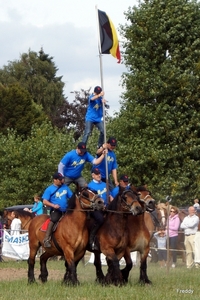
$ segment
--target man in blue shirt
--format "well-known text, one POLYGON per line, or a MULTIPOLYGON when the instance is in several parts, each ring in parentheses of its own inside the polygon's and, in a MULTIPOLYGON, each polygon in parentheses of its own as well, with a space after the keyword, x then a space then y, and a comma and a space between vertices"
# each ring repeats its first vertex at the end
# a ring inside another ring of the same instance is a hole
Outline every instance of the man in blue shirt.
MULTIPOLYGON (((110 178, 111 173, 114 180, 115 186, 118 186, 119 184, 117 177, 117 168, 118 168, 116 156, 114 151, 116 147, 117 143, 116 139, 114 137, 110 137, 107 142, 107 143, 102 145, 97 151, 97 156, 101 155, 101 154, 106 148, 108 152, 107 155, 107 163, 108 169, 109 183, 109 187, 111 191, 114 187, 112 182, 110 178)), ((96 166, 100 169, 102 180, 102 181, 106 182, 106 162, 104 158, 101 163, 98 165, 96 166)))
MULTIPOLYGON (((83 137, 82 142, 87 143, 89 136, 91 133, 93 124, 97 127, 100 132, 98 143, 98 149, 104 142, 104 128, 102 119, 103 117, 103 106, 106 102, 107 101, 103 98, 104 94, 101 87, 100 86, 96 86, 93 93, 89 96, 88 101, 88 106, 85 118, 85 129, 83 137)), ((110 107, 108 106, 104 105, 108 108, 110 107)))
POLYGON ((94 165, 96 165, 100 163, 104 158, 107 150, 104 150, 99 158, 94 158, 88 151, 87 153, 86 144, 82 142, 80 142, 77 147, 76 149, 72 150, 66 154, 65 155, 61 160, 58 166, 58 172, 59 172, 64 175, 65 179, 65 183, 66 185, 70 185, 71 183, 75 183, 79 185, 79 187, 83 187, 87 186, 87 181, 83 178, 81 173, 83 169, 86 162, 88 162, 94 165))
POLYGON ((68 186, 64 184, 64 176, 60 173, 56 172, 53 176, 53 184, 48 187, 47 188, 44 192, 42 197, 43 199, 43 204, 49 207, 50 207, 50 222, 47 229, 44 240, 44 247, 48 248, 52 246, 50 242, 51 238, 51 233, 54 223, 56 223, 60 218, 66 211, 68 206, 68 200, 73 194, 69 187, 68 186))
MULTIPOLYGON (((113 200, 113 198, 109 192, 109 199, 107 199, 107 192, 106 183, 101 181, 101 175, 100 171, 97 167, 93 167, 91 172, 92 178, 92 180, 88 185, 89 188, 97 192, 101 197, 104 201, 105 206, 106 206, 110 203, 109 202, 113 200)), ((104 212, 100 211, 95 210, 95 211, 90 212, 91 217, 93 217, 95 221, 94 225, 90 232, 89 243, 90 247, 92 250, 96 250, 98 249, 95 244, 95 236, 98 230, 101 226, 102 225, 104 220, 103 213, 104 212)))
POLYGON ((124 174, 124 175, 121 176, 119 181, 119 185, 114 188, 111 192, 112 197, 114 198, 119 192, 119 186, 120 186, 126 189, 130 189, 129 180, 128 176, 124 174))

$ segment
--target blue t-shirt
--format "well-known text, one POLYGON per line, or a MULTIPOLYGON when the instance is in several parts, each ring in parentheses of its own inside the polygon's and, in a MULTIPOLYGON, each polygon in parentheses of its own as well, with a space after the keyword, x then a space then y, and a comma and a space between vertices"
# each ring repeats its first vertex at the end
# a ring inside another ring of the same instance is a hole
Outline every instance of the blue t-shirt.
MULTIPOLYGON (((115 198, 115 197, 119 192, 119 186, 116 186, 111 192, 112 197, 115 198)), ((130 188, 130 186, 128 185, 125 190, 129 190, 130 188)))
POLYGON ((63 173, 64 171, 64 176, 76 179, 77 178, 81 176, 81 173, 83 169, 86 162, 88 162, 92 163, 94 159, 94 157, 89 153, 87 152, 83 154, 85 155, 79 155, 76 150, 73 150, 69 152, 62 158, 61 162, 65 165, 64 168, 63 173))
MULTIPOLYGON (((108 150, 107 156, 108 170, 108 174, 109 176, 112 172, 112 170, 117 169, 118 165, 117 166, 116 156, 114 152, 115 151, 112 151, 108 150)), ((102 178, 106 178, 106 173, 105 158, 104 158, 100 164, 96 166, 100 171, 101 173, 102 178)))
POLYGON ((43 204, 40 200, 39 202, 35 202, 32 209, 32 212, 35 213, 36 216, 39 215, 43 214, 43 204))
POLYGON ((108 203, 107 196, 107 192, 106 183, 101 181, 100 183, 96 181, 92 180, 88 185, 89 188, 97 192, 104 201, 104 204, 107 205, 108 203))
POLYGON ((42 197, 43 201, 45 199, 54 204, 58 204, 60 206, 59 210, 65 212, 68 206, 68 200, 73 194, 69 187, 64 184, 58 189, 58 187, 53 184, 51 186, 47 187, 47 188, 44 192, 42 197))
POLYGON ((94 100, 89 100, 96 95, 92 94, 91 94, 88 99, 88 103, 89 102, 85 118, 86 121, 97 122, 101 122, 101 120, 103 116, 103 112, 102 97, 100 97, 94 100))

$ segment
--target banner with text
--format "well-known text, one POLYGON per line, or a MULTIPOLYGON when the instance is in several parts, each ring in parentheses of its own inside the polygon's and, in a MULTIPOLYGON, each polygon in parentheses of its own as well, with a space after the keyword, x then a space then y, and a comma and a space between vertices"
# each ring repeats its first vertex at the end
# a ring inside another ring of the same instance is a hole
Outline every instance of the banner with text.
POLYGON ((2 254, 3 256, 17 259, 24 260, 28 259, 29 255, 29 240, 28 233, 26 233, 18 235, 11 235, 5 230, 4 229, 3 241, 2 254))

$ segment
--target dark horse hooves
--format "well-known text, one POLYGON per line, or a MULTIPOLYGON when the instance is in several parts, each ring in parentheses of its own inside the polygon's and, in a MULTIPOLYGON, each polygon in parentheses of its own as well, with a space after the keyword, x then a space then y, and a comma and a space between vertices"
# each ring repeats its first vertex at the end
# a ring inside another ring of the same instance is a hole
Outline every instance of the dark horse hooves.
POLYGON ((144 279, 146 280, 139 280, 139 284, 142 285, 150 285, 153 283, 148 279, 144 279))

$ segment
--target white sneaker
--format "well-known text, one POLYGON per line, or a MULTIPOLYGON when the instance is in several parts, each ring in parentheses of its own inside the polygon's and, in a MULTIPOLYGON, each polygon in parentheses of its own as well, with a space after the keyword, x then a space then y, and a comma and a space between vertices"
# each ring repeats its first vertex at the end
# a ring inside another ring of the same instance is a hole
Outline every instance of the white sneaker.
POLYGON ((173 262, 172 267, 173 268, 175 268, 175 264, 173 262))

